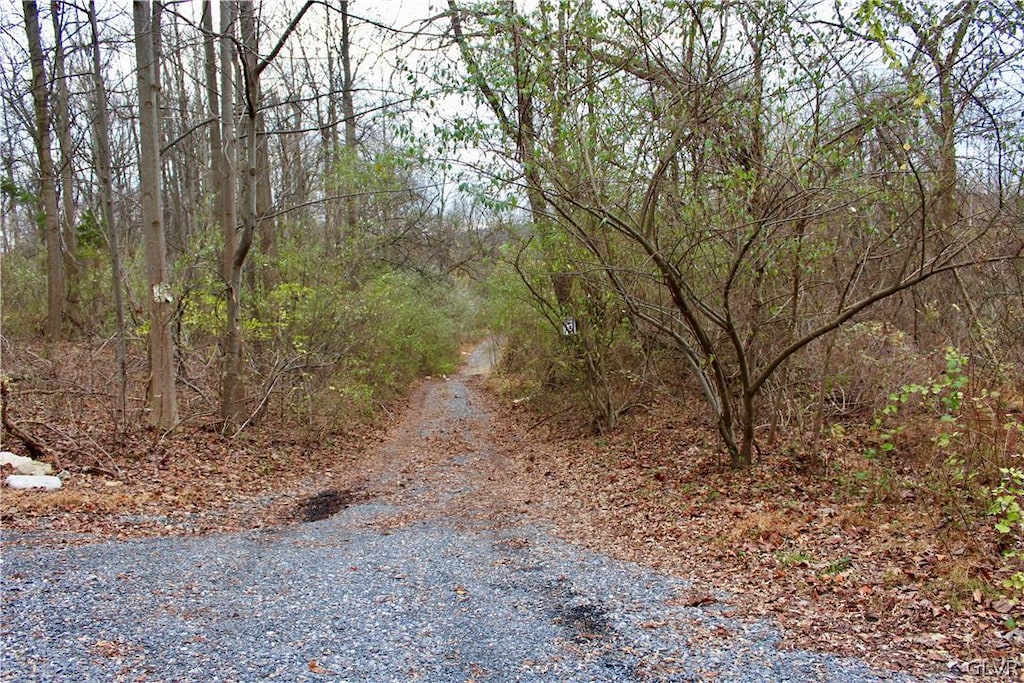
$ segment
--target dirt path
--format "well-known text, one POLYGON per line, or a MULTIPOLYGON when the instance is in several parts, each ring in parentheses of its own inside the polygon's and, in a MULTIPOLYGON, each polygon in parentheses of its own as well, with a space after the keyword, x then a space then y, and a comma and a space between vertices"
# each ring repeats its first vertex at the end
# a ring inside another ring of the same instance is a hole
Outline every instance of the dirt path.
POLYGON ((492 526, 506 526, 524 522, 533 503, 519 476, 518 459, 509 457, 518 442, 516 434, 501 430, 505 427, 497 420, 480 385, 489 368, 487 357, 490 346, 486 343, 471 354, 463 371, 455 376, 429 381, 420 388, 404 418, 389 433, 376 453, 364 459, 358 474, 363 487, 356 495, 356 499, 370 499, 396 506, 400 511, 387 519, 390 524, 403 524, 413 520, 444 519, 452 523, 486 523, 492 526))
POLYGON ((690 600, 687 582, 587 551, 552 536, 534 523, 545 511, 523 484, 531 459, 515 433, 502 430, 479 387, 487 351, 478 349, 460 375, 425 382, 405 416, 393 426, 376 453, 305 501, 310 512, 337 513, 310 523, 191 538, 159 538, 71 547, 11 547, 4 553, 1 680, 292 681, 625 681, 630 680, 861 681, 886 679, 855 660, 778 648, 779 636, 768 623, 739 621, 713 596, 690 600))

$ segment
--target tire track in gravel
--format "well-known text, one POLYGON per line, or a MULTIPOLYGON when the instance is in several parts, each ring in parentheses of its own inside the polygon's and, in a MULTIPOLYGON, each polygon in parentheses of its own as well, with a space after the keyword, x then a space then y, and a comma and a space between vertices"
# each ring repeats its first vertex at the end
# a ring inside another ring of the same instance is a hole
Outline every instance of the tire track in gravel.
POLYGON ((320 522, 197 538, 160 538, 62 548, 11 547, 3 556, 0 680, 11 681, 327 681, 835 681, 887 680, 860 662, 814 653, 778 650, 779 636, 769 624, 734 619, 723 602, 687 607, 685 581, 593 553, 552 536, 530 520, 530 496, 510 469, 517 437, 497 429, 485 395, 478 386, 489 350, 483 345, 458 376, 426 382, 413 405, 358 475, 364 486, 356 502, 320 522))

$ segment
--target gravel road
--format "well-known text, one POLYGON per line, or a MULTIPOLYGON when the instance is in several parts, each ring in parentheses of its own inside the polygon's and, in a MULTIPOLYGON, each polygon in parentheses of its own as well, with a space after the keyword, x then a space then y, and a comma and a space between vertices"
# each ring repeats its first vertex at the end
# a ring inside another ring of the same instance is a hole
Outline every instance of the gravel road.
POLYGON ((472 496, 496 476, 485 411, 478 400, 475 375, 485 372, 489 351, 479 349, 460 376, 430 382, 421 403, 380 448, 382 486, 402 493, 371 495, 322 521, 204 537, 166 538, 61 547, 8 547, 3 551, 0 681, 700 681, 873 681, 891 678, 851 659, 778 648, 778 634, 769 623, 743 621, 730 614, 727 602, 688 599, 685 581, 593 553, 556 538, 511 512, 499 523, 464 515, 472 496), (433 465, 410 465, 402 459, 417 450, 433 451, 433 465))

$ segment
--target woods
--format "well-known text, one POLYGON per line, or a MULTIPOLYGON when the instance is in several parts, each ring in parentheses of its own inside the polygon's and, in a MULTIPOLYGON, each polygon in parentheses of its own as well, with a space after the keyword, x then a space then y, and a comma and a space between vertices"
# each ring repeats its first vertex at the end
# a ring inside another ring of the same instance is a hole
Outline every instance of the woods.
MULTIPOLYGON (((447 2, 423 11, 344 0, 300 2, 135 3, 126 7, 26 2, 3 25, 2 290, 5 415, 26 420, 74 465, 107 469, 140 438, 154 454, 187 429, 229 440, 289 439, 313 446, 381 418, 417 379, 454 370, 462 344, 492 334, 503 348, 494 390, 535 412, 534 425, 554 423, 604 440, 662 410, 700 436, 702 454, 744 482, 787 461, 867 505, 911 491, 924 511, 963 531, 998 528, 999 578, 1022 586, 1024 397, 1024 9, 1012 0, 803 3, 779 0, 738 2, 447 2)), ((682 467, 692 455, 689 443, 665 456, 682 467)))
POLYGON ((569 317, 579 329, 565 362, 579 364, 597 419, 610 429, 630 403, 616 375, 684 371, 703 400, 733 467, 750 467, 766 420, 773 441, 780 425, 798 418, 786 404, 803 399, 813 434, 820 434, 836 374, 836 330, 886 319, 924 351, 953 344, 1007 378, 1020 360, 1020 120, 1020 16, 1014 4, 840 6, 833 14, 780 2, 595 8, 592 4, 463 6, 452 0, 443 14, 402 29, 352 17, 348 3, 307 3, 271 13, 249 2, 204 3, 193 11, 134 2, 133 32, 122 17, 52 2, 50 36, 41 31, 39 3, 23 2, 27 51, 11 41, 5 57, 22 80, 8 82, 5 112, 7 332, 20 336, 37 330, 40 300, 14 282, 46 279, 45 335, 48 342, 116 333, 148 339, 147 420, 168 430, 176 424, 177 345, 205 336, 192 350, 220 355, 219 416, 227 430, 244 425, 264 398, 247 390, 247 378, 266 374, 265 343, 286 326, 267 305, 297 288, 324 307, 306 326, 339 311, 336 297, 392 270, 449 282, 464 264, 484 264, 509 233, 496 277, 510 267, 524 286, 518 295, 550 323, 553 338, 569 317), (461 193, 437 181, 449 162, 430 159, 429 149, 463 159, 461 193), (134 43, 134 66, 112 44, 104 64, 102 43, 119 37, 134 43), (147 293, 136 291, 135 245, 143 245, 147 293), (45 237, 46 268, 32 274, 37 232, 45 237), (127 291, 135 330, 116 323, 127 291), (356 80, 360 60, 378 63, 361 88, 356 80), (134 71, 138 92, 109 85, 134 71), (82 252, 103 244, 109 265, 82 252), (112 299, 95 283, 113 280, 112 299), (336 271, 329 284, 314 274, 336 271))
MULTIPOLYGON (((82 341, 112 336, 129 351, 145 342, 148 369, 120 382, 146 388, 146 407, 122 399, 120 410, 127 425, 150 423, 165 430, 197 417, 192 398, 207 404, 216 392, 221 430, 232 433, 256 422, 276 398, 296 409, 293 383, 308 384, 308 399, 340 384, 353 396, 344 410, 362 411, 391 396, 416 374, 450 366, 457 352, 447 306, 421 310, 425 320, 392 320, 404 305, 448 284, 453 262, 442 250, 474 249, 473 241, 456 235, 434 248, 431 230, 449 220, 440 209, 442 187, 426 179, 426 165, 386 135, 398 105, 361 102, 369 113, 357 115, 348 7, 310 2, 269 18, 254 3, 204 3, 191 7, 135 2, 132 12, 98 16, 95 7, 25 2, 24 47, 11 40, 5 54, 12 78, 5 86, 5 207, 4 332, 26 340, 45 329, 48 355, 64 340, 82 341), (216 382, 184 399, 186 408, 179 413, 176 394, 189 393, 191 359, 204 366, 202 382, 216 382), (371 338, 375 324, 422 327, 397 340, 371 338), (35 271, 37 214, 45 227, 46 271, 35 271), (49 299, 36 298, 38 278, 45 280, 49 299), (53 31, 42 30, 39 14, 52 19, 53 31), (374 359, 394 352, 402 357, 394 362, 374 359), (324 32, 341 42, 317 43, 324 32), (54 140, 59 140, 60 164, 54 161, 54 140), (445 338, 443 348, 430 339, 437 332, 445 338), (45 302, 45 326, 37 315, 45 302)), ((364 46, 381 29, 362 23, 364 46)), ((491 247, 476 239, 481 256, 491 247)), ((400 102, 402 93, 383 94, 400 102)))
MULTIPOLYGON (((595 298, 612 297, 640 343, 667 346, 688 366, 735 467, 751 465, 762 404, 795 382, 814 383, 814 377, 799 378, 791 358, 859 315, 909 317, 917 338, 919 312, 894 303, 883 313, 871 311, 913 289, 917 305, 946 289, 930 280, 963 282, 963 271, 982 272, 980 266, 1018 262, 1022 249, 1019 208, 1004 166, 977 166, 962 175, 955 149, 970 139, 1001 161, 1007 153, 980 140, 1000 140, 1009 121, 994 112, 1005 105, 990 79, 1008 64, 1005 53, 971 60, 975 81, 948 72, 969 68, 958 56, 966 40, 980 40, 982 32, 1015 40, 1011 17, 962 3, 925 28, 908 12, 883 18, 865 6, 858 17, 837 16, 831 34, 821 35, 823 22, 795 7, 774 3, 749 3, 739 10, 691 6, 658 10, 637 5, 602 17, 587 7, 545 6, 529 17, 506 8, 475 19, 499 34, 474 47, 461 26, 464 14, 452 3, 453 29, 472 79, 522 165, 522 182, 534 214, 543 214, 564 246, 562 271, 552 274, 569 283, 565 289, 534 287, 538 305, 551 311, 554 323, 570 315, 581 324, 586 355, 600 354, 598 336, 610 334, 607 310, 594 310, 595 298), (859 53, 866 43, 880 43, 896 74, 888 78, 852 73, 843 55, 859 53), (961 178, 978 173, 998 182, 991 192, 972 189, 970 201, 956 190, 961 178), (897 55, 889 40, 902 42, 905 28, 912 28, 920 45, 897 55), (865 41, 860 32, 877 29, 876 38, 865 41)), ((953 296, 983 326, 975 296, 962 289, 953 296)), ((607 406, 600 418, 613 427, 615 407, 607 406)), ((548 259, 552 246, 544 245, 537 256, 548 259)))

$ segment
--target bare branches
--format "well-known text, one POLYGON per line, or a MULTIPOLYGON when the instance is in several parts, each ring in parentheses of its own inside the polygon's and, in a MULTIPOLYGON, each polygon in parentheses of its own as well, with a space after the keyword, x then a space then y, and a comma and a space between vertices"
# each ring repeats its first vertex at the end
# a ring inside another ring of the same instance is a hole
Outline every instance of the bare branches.
MULTIPOLYGON (((1018 252, 992 243, 986 223, 955 209, 964 194, 949 141, 958 135, 957 109, 944 108, 943 79, 935 81, 942 135, 922 135, 936 124, 920 82, 902 88, 859 72, 842 51, 857 51, 864 38, 838 31, 827 41, 807 41, 823 24, 786 6, 747 17, 740 9, 680 15, 673 9, 610 7, 589 31, 545 24, 539 9, 536 34, 521 31, 522 16, 489 15, 488 30, 501 37, 506 64, 485 63, 469 51, 459 8, 450 0, 453 29, 472 81, 529 174, 525 185, 540 193, 548 210, 534 214, 540 235, 548 231, 538 220, 550 221, 583 251, 565 247, 560 256, 574 273, 604 272, 608 288, 645 333, 666 338, 683 354, 706 399, 735 466, 749 466, 754 449, 757 401, 774 375, 804 348, 869 311, 897 297, 965 268, 1019 260, 1018 252), (732 53, 709 37, 732 35, 728 22, 739 17, 745 51, 732 53), (525 94, 520 64, 531 63, 530 83, 545 84, 525 94), (518 120, 502 108, 518 102, 518 120), (970 250, 982 243, 990 245, 973 256, 970 250), (795 61, 803 70, 786 74, 795 61), (524 151, 523 139, 536 145, 524 151)), ((968 0, 951 9, 935 32, 951 31, 945 53, 958 60, 974 33, 963 26, 974 21, 976 6, 968 0)), ((577 25, 588 26, 587 16, 576 16, 577 25)))

